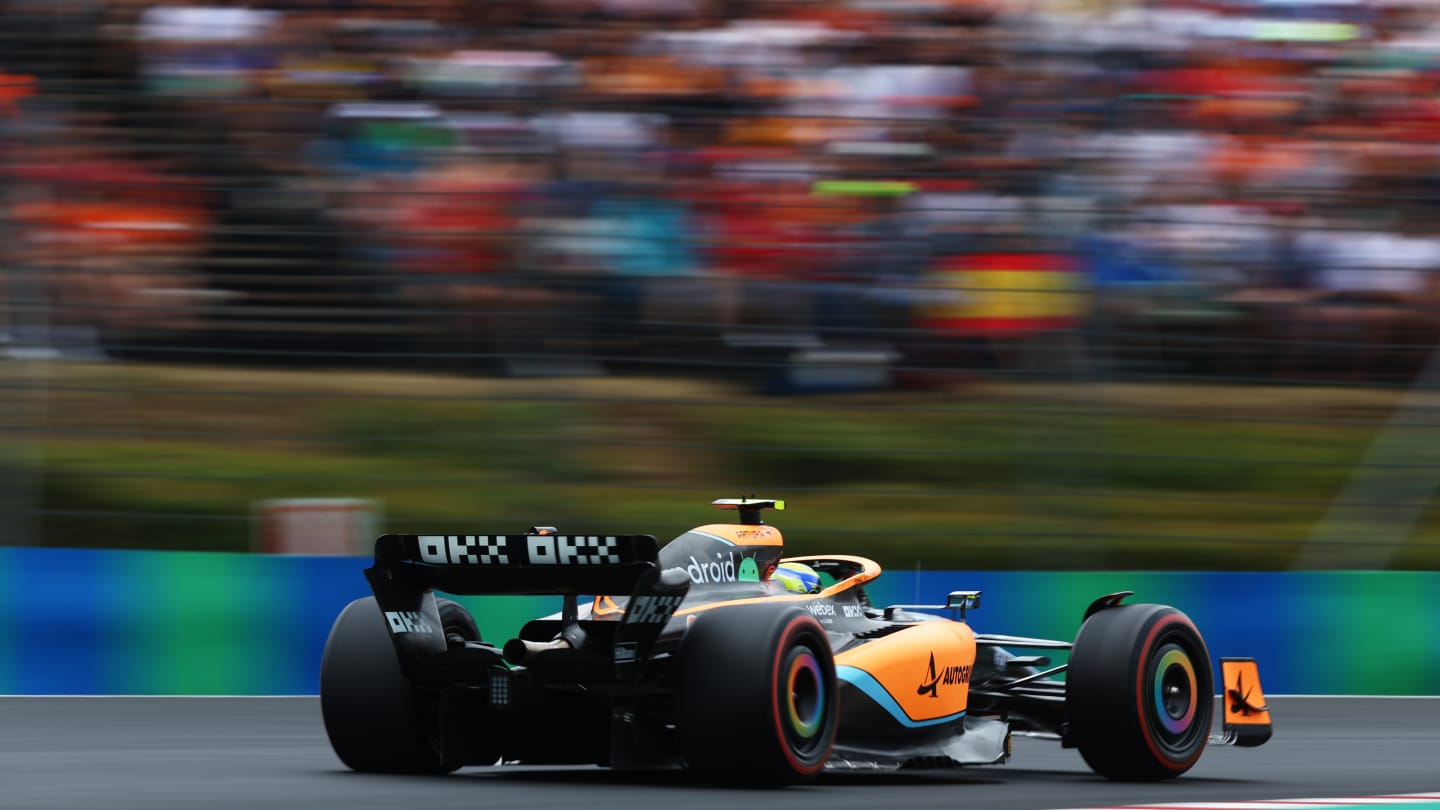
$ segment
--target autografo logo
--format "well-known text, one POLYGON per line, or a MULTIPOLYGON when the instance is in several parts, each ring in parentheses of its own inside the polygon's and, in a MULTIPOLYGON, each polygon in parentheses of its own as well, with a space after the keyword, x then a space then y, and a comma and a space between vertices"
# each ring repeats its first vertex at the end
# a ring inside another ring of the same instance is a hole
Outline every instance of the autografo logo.
POLYGON ((938 697, 938 686, 942 683, 946 685, 969 683, 971 666, 967 665, 946 666, 937 670, 935 656, 932 650, 930 655, 926 674, 917 690, 917 695, 928 695, 933 698, 938 697))
POLYGON ((691 562, 684 568, 694 584, 706 584, 730 582, 737 582, 735 561, 733 555, 717 553, 715 561, 701 561, 691 554, 690 558, 691 562))

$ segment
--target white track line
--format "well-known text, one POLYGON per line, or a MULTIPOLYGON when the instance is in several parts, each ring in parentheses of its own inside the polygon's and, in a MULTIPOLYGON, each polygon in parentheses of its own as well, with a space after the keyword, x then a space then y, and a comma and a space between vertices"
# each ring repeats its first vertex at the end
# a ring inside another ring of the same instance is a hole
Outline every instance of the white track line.
POLYGON ((1195 802, 1119 805, 1097 808, 1068 808, 1062 810, 1296 810, 1303 807, 1404 806, 1440 801, 1440 792, 1428 793, 1413 793, 1377 796, 1305 798, 1274 800, 1219 802, 1195 802))

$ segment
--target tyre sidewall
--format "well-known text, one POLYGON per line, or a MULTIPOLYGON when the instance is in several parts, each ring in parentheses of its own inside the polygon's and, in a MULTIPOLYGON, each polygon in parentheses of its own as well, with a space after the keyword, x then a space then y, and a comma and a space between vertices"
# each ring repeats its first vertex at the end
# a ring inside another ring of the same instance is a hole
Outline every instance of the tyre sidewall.
POLYGON ((838 706, 833 654, 822 626, 808 613, 792 607, 756 605, 713 609, 699 616, 688 632, 680 650, 676 706, 682 752, 689 768, 707 779, 753 788, 810 780, 823 769, 833 743, 838 706), (812 696, 792 711, 791 685, 797 685, 812 696), (804 720, 815 720, 815 730, 807 733, 804 720))
POLYGON ((334 622, 322 656, 320 679, 321 716, 334 751, 344 764, 356 771, 386 773, 442 773, 450 770, 423 730, 413 687, 402 669, 383 614, 373 596, 352 601, 334 622))
POLYGON ((1071 738, 1094 771, 1110 778, 1141 781, 1179 776, 1193 766, 1205 749, 1213 713, 1213 671, 1207 647, 1193 623, 1180 611, 1161 605, 1124 605, 1099 612, 1086 621, 1076 639, 1067 675, 1067 710, 1071 738), (1169 717, 1163 706, 1162 686, 1167 672, 1182 692, 1189 691, 1191 713, 1184 718, 1169 717))
POLYGON ((441 621, 442 633, 448 640, 453 634, 468 642, 481 642, 482 638, 477 622, 467 608, 459 602, 450 599, 436 598, 437 611, 441 621))
POLYGON ((1214 692, 1209 654, 1198 631, 1184 614, 1175 611, 1158 617, 1148 629, 1146 640, 1136 651, 1136 715, 1144 726, 1143 739, 1149 752, 1159 764, 1178 775, 1193 766, 1203 752, 1209 735, 1214 692), (1170 648, 1181 651, 1192 668, 1188 688, 1192 695, 1193 715, 1183 725, 1183 729, 1173 733, 1164 729, 1164 712, 1156 705, 1164 672, 1160 667, 1162 653, 1170 648))
POLYGON ((834 665, 827 636, 813 617, 797 612, 788 618, 771 655, 774 661, 770 679, 771 717, 774 724, 777 746, 791 768, 803 777, 811 777, 820 772, 831 750, 836 722, 836 705, 837 689, 834 678, 834 665), (820 730, 808 737, 798 733, 799 720, 803 719, 792 706, 790 683, 792 677, 808 677, 806 663, 816 664, 815 676, 823 698, 819 713, 820 730))

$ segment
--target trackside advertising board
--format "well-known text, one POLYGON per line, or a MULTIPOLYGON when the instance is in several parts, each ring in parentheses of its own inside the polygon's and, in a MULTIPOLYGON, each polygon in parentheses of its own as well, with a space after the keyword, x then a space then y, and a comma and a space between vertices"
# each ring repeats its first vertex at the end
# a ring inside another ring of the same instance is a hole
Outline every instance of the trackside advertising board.
MULTIPOLYGON (((317 690, 320 654, 332 621, 349 601, 369 594, 362 572, 371 558, 13 548, 0 548, 0 694, 314 694, 317 690)), ((1130 600, 1164 602, 1185 611, 1203 632, 1217 667, 1221 656, 1252 656, 1258 660, 1267 694, 1440 694, 1440 572, 1207 573, 1203 572, 887 572, 867 587, 874 605, 940 603, 954 590, 983 590, 982 606, 968 612, 968 620, 978 631, 1071 640, 1086 606, 1097 596, 1123 589, 1137 592, 1130 600)), ((556 596, 464 597, 487 640, 503 644, 527 618, 559 610, 556 596)))

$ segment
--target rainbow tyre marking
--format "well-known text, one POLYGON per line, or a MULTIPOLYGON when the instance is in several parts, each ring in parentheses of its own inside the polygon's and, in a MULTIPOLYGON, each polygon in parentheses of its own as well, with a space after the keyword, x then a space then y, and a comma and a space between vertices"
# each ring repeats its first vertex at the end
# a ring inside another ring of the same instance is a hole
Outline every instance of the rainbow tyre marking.
POLYGON ((785 704, 788 708, 788 731, 791 736, 800 740, 810 740, 821 730, 825 719, 826 695, 820 663, 811 650, 802 646, 794 650, 788 663, 785 691, 787 699, 785 704))
POLYGON ((1157 718, 1164 733, 1177 737, 1185 735, 1196 718, 1198 698, 1198 681, 1195 669, 1188 654, 1177 645, 1167 644, 1160 650, 1153 669, 1153 699, 1157 718))

